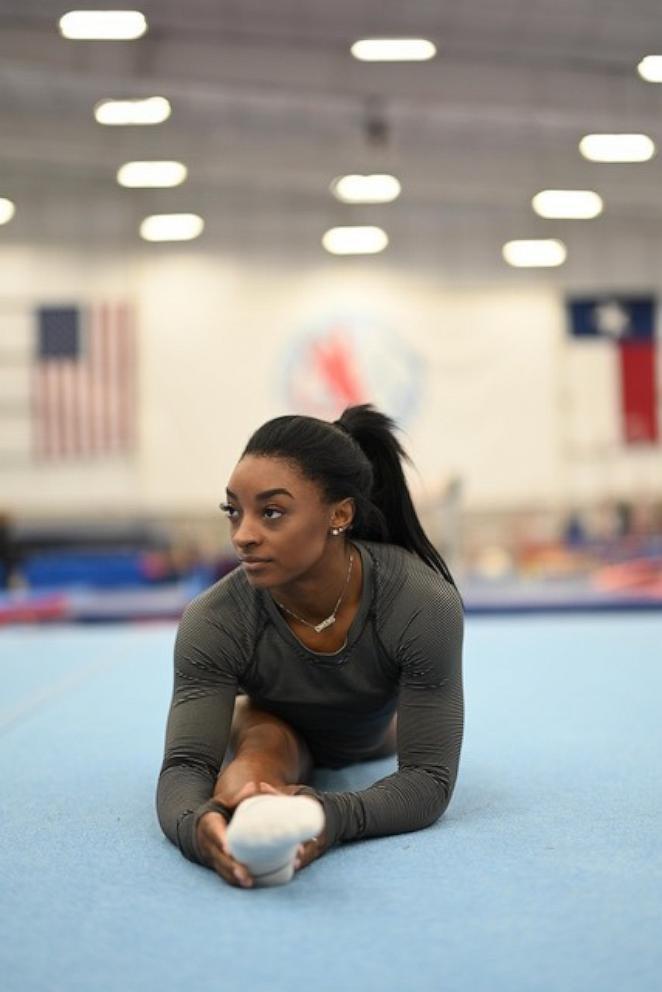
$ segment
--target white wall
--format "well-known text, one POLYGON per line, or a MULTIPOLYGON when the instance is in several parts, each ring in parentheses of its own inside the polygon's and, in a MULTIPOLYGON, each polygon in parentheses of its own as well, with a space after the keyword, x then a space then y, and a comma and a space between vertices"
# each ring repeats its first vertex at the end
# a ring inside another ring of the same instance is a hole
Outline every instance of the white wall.
MULTIPOLYGON (((23 348, 25 368, 6 360, 0 387, 27 400, 31 308, 39 304, 114 297, 133 300, 137 314, 139 402, 138 443, 134 456, 58 467, 36 466, 19 453, 27 428, 28 405, 23 419, 4 420, 5 459, 0 462, 0 505, 16 512, 212 511, 221 496, 229 473, 250 432, 267 418, 291 411, 282 384, 296 342, 338 320, 372 328, 369 345, 361 356, 360 378, 379 399, 399 392, 403 372, 398 350, 389 365, 388 351, 393 340, 420 363, 419 395, 404 423, 404 439, 420 473, 410 476, 416 494, 427 499, 451 476, 461 475, 467 508, 559 505, 611 495, 662 494, 662 448, 626 451, 619 442, 616 360, 611 344, 572 347, 566 336, 562 296, 533 275, 521 288, 491 286, 454 288, 431 276, 397 272, 380 259, 332 261, 294 272, 209 254, 189 247, 138 252, 134 257, 60 254, 17 248, 0 250, 0 358, 23 348), (382 330, 387 343, 381 355, 375 348, 382 330)), ((301 380, 301 389, 316 394, 314 386, 301 380)))

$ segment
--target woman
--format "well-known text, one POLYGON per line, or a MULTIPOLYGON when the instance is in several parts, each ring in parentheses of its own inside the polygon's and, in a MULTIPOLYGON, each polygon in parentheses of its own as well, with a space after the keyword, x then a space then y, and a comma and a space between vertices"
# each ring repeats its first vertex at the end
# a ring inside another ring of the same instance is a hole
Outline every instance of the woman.
POLYGON ((226 511, 240 566, 190 602, 182 618, 175 645, 174 689, 157 792, 157 812, 163 832, 190 860, 209 866, 232 885, 280 884, 339 842, 422 829, 436 821, 450 802, 458 770, 463 730, 462 650, 463 603, 447 567, 424 533, 413 506, 401 465, 406 455, 394 433, 394 422, 368 404, 348 408, 334 424, 304 416, 283 416, 267 422, 252 435, 228 483, 226 511), (333 768, 397 753, 399 770, 359 792, 323 793, 309 786, 315 766, 333 768))

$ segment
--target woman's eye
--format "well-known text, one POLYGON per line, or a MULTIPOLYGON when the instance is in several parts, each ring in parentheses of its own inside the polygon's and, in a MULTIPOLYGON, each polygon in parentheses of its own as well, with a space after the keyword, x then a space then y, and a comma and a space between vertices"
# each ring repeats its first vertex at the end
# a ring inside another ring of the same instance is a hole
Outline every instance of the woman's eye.
POLYGON ((267 519, 274 520, 278 519, 283 516, 283 512, 276 508, 266 508, 264 511, 265 515, 270 514, 272 515, 267 517, 269 518, 267 519))
MULTIPOLYGON (((239 512, 237 508, 229 504, 220 504, 219 507, 224 514, 231 520, 235 520, 237 517, 239 512)), ((285 514, 280 509, 272 507, 267 507, 263 512, 267 519, 274 521, 279 519, 285 514)))

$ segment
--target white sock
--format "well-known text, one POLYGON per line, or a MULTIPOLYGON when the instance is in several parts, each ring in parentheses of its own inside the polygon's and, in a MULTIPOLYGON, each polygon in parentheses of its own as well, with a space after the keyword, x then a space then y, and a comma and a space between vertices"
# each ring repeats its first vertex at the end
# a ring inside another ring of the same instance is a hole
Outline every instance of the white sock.
POLYGON ((325 819, 322 805, 312 797, 263 794, 245 799, 238 805, 227 829, 227 846, 232 856, 247 867, 254 879, 257 886, 267 886, 283 884, 290 881, 294 873, 294 862, 298 845, 320 834, 324 827, 325 819))

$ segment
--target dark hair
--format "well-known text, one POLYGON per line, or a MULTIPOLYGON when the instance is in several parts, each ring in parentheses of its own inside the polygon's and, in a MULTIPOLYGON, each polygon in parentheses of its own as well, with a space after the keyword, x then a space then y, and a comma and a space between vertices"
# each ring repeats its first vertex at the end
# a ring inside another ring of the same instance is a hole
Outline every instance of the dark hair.
POLYGON ((454 585, 454 580, 447 565, 424 532, 413 505, 402 467, 402 460, 412 462, 395 435, 396 425, 393 419, 375 409, 371 403, 347 407, 338 420, 332 423, 305 415, 286 415, 269 420, 252 434, 242 454, 280 457, 296 465, 307 478, 318 483, 329 503, 352 497, 356 510, 351 529, 356 538, 396 544, 414 553, 454 585))

